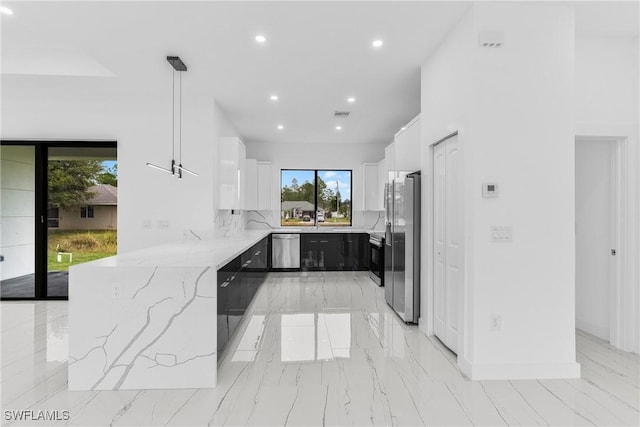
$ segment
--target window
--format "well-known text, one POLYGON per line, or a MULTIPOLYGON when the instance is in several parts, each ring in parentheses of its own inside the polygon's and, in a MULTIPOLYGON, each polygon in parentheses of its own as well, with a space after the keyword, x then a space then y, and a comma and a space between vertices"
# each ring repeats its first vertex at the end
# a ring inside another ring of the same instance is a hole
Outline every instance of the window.
POLYGON ((281 226, 329 226, 333 227, 340 226, 352 226, 352 170, 304 170, 282 169, 281 174, 281 226))
POLYGON ((94 207, 92 206, 88 206, 84 207, 81 207, 80 212, 81 219, 82 218, 94 218, 94 207))
POLYGON ((59 228, 59 208, 53 207, 49 207, 47 211, 47 223, 49 228, 59 228))

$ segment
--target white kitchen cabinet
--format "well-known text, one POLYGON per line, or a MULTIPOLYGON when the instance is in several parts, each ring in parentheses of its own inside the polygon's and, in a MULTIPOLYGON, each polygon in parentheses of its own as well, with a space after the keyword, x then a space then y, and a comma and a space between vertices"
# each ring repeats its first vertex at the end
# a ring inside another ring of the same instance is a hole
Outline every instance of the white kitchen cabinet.
POLYGON ((389 173, 397 170, 395 166, 396 153, 395 152, 395 143, 390 143, 385 149, 385 169, 386 173, 384 174, 385 182, 389 182, 389 173))
POLYGON ((245 202, 244 209, 249 210, 258 210, 258 170, 257 163, 256 159, 246 159, 246 174, 245 197, 245 202))
POLYGON ((379 192, 378 185, 378 163, 363 163, 363 187, 364 191, 363 198, 363 211, 374 211, 379 209, 378 202, 378 196, 379 192))
POLYGON ((271 162, 260 162, 254 159, 246 159, 246 170, 244 206, 244 210, 271 210, 271 162))
POLYGON ((421 166, 420 128, 420 119, 418 115, 406 125, 404 129, 396 134, 394 140, 394 156, 395 170, 411 172, 420 170, 421 166))
POLYGON ((272 188, 271 162, 257 162, 257 210, 271 210, 272 188))
POLYGON ((225 137, 219 139, 218 152, 218 209, 244 209, 246 181, 246 147, 238 137, 225 137))
POLYGON ((387 180, 386 160, 382 159, 378 164, 378 179, 377 190, 378 188, 377 201, 377 210, 381 211, 385 210, 384 205, 384 199, 385 195, 384 193, 387 180))

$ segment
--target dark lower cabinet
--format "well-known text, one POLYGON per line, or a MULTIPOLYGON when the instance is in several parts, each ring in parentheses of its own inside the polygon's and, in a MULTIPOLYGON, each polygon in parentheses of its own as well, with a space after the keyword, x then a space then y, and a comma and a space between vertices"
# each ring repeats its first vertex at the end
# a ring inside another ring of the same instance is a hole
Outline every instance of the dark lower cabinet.
POLYGON ((339 235, 335 234, 315 233, 306 233, 301 235, 301 268, 304 270, 312 270, 316 271, 329 270, 329 271, 338 269, 339 262, 339 258, 337 250, 339 242, 339 235))
POLYGON ((225 346, 233 332, 233 328, 229 325, 229 313, 233 304, 234 297, 233 290, 240 282, 239 274, 241 269, 240 258, 236 258, 230 262, 217 272, 217 339, 218 355, 225 346))
POLYGON ((369 238, 368 234, 360 233, 305 233, 301 235, 301 269, 307 271, 346 271, 361 270, 365 271, 369 269, 369 255, 368 244, 369 238))
POLYGON ((217 319, 218 358, 238 327, 247 309, 265 278, 269 270, 269 238, 265 238, 248 250, 230 262, 218 271, 217 288, 218 286, 217 303, 218 308, 217 319))
MULTIPOLYGON (((246 311, 271 268, 270 240, 268 236, 230 262, 218 271, 218 293, 217 297, 218 309, 217 319, 218 323, 218 358, 223 351, 241 322, 246 311)), ((362 233, 302 233, 301 238, 301 269, 307 271, 336 271, 369 270, 369 235, 362 233)))

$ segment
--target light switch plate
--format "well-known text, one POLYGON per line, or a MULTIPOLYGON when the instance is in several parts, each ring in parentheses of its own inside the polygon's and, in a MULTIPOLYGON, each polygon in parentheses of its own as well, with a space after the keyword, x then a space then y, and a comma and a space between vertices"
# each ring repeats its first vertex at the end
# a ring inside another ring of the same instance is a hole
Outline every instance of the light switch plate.
POLYGON ((513 231, 511 226, 490 226, 490 241, 493 243, 513 243, 513 231))

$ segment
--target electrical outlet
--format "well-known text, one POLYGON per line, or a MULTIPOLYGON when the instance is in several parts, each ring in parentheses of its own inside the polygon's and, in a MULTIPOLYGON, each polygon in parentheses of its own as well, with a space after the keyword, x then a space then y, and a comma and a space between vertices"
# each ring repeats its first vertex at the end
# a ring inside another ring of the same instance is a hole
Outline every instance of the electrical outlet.
POLYGON ((122 290, 121 285, 120 283, 113 283, 112 286, 112 299, 120 299, 122 294, 122 290))
POLYGON ((490 330, 493 331, 500 331, 501 329, 501 317, 498 315, 493 315, 491 316, 490 325, 490 330))
POLYGON ((159 229, 168 229, 169 227, 169 220, 158 220, 157 224, 159 229))
POLYGON ((490 226, 490 241, 493 243, 513 243, 513 230, 511 226, 490 226))
POLYGON ((146 219, 144 220, 142 225, 143 229, 151 229, 152 227, 152 221, 150 219, 146 219))

